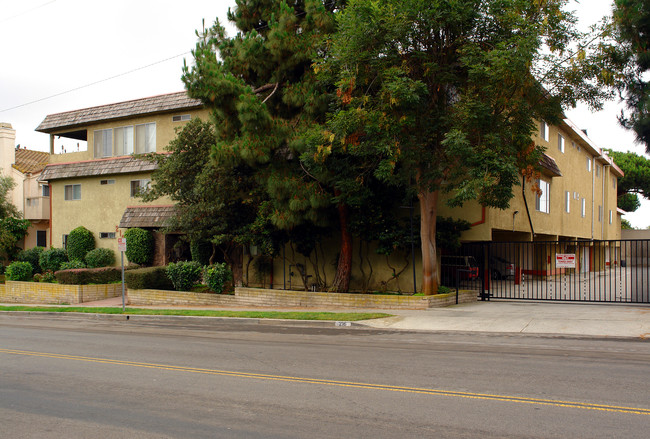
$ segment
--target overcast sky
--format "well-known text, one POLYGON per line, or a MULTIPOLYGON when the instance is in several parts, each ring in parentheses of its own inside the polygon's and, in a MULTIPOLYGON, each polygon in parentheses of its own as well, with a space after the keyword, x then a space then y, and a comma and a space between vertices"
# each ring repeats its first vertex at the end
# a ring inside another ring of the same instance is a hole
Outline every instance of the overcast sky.
MULTIPOLYGON (((234 0, 114 0, 100 3, 86 0, 0 0, 0 39, 2 46, 0 53, 0 122, 10 122, 16 131, 17 143, 30 149, 48 151, 49 136, 34 131, 46 115, 61 112, 184 90, 180 78, 184 57, 189 60, 196 41, 195 30, 201 28, 203 18, 209 27, 217 16, 225 24, 228 7, 234 6, 234 0)), ((622 107, 617 103, 609 103, 603 111, 593 114, 584 108, 569 111, 566 115, 580 127, 588 130, 588 135, 598 147, 643 153, 645 148, 635 144, 633 136, 618 126, 616 117, 622 107)), ((582 24, 591 24, 610 13, 612 0, 572 0, 569 7, 577 11, 582 24)), ((650 226, 650 202, 646 202, 640 211, 623 216, 636 227, 644 228, 650 226)), ((58 140, 54 150, 61 149, 58 140)), ((67 144, 69 152, 74 146, 67 144)))

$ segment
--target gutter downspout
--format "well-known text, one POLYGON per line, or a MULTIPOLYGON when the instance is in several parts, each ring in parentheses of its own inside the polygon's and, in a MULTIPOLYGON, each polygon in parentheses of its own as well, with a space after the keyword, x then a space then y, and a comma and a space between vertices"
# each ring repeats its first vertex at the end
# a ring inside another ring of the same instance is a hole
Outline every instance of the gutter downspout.
MULTIPOLYGON (((605 164, 604 166, 603 164, 602 181, 602 210, 603 212, 601 224, 601 240, 604 240, 604 225, 605 221, 604 217, 605 209, 605 168, 612 165, 608 164, 605 164)), ((609 215, 608 217, 608 222, 609 220, 609 215)))
POLYGON ((594 213, 595 205, 595 158, 589 158, 590 162, 590 166, 592 175, 592 206, 591 229, 591 239, 593 242, 594 238, 594 219, 595 211, 594 213))

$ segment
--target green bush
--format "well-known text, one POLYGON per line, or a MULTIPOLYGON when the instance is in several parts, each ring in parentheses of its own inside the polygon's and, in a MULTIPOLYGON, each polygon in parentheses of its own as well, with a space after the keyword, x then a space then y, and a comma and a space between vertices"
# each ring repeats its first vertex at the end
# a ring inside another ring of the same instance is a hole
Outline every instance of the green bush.
POLYGON ((168 277, 166 271, 166 267, 150 267, 134 269, 125 272, 125 283, 129 289, 148 289, 171 290, 174 288, 172 282, 168 277))
POLYGON ((154 251, 154 239, 152 234, 150 231, 139 228, 131 228, 126 231, 124 235, 127 241, 127 248, 125 255, 130 262, 141 265, 149 265, 153 261, 154 251))
POLYGON ((45 250, 44 247, 37 247, 25 250, 20 251, 17 256, 16 260, 24 262, 29 262, 32 266, 34 273, 41 273, 41 268, 39 262, 39 258, 42 252, 45 250))
POLYGON ((56 278, 53 272, 51 271, 47 271, 42 274, 42 277, 39 282, 52 283, 56 281, 56 278))
POLYGON ((33 275, 32 281, 35 282, 41 282, 43 275, 39 273, 37 273, 33 275))
POLYGON ((39 258, 39 263, 42 271, 55 271, 59 270, 62 263, 67 261, 68 259, 65 249, 51 248, 42 252, 39 258))
POLYGON ((86 264, 82 261, 76 259, 64 262, 60 265, 60 270, 77 269, 86 268, 86 264))
POLYGON ((192 241, 190 244, 190 248, 192 260, 197 262, 203 266, 209 265, 210 258, 212 255, 212 244, 207 241, 192 241))
POLYGON ((31 264, 29 262, 19 261, 15 261, 8 266, 5 273, 6 277, 6 280, 13 281, 32 281, 32 273, 33 269, 31 264))
POLYGON ((218 294, 222 293, 224 289, 224 285, 232 280, 233 276, 231 271, 228 266, 224 263, 220 263, 207 267, 204 274, 205 281, 210 290, 218 294))
POLYGON ((182 261, 177 263, 170 263, 167 267, 166 272, 174 287, 178 291, 190 291, 192 287, 201 279, 202 271, 202 267, 198 262, 192 261, 182 261))
POLYGON ((67 239, 66 245, 68 256, 71 260, 76 259, 82 261, 84 260, 87 253, 95 248, 95 240, 92 233, 83 226, 79 226, 70 232, 67 239))
POLYGON ((88 268, 95 268, 113 266, 115 263, 115 254, 112 249, 104 248, 97 248, 87 253, 85 260, 87 264, 88 268))
POLYGON ((62 284, 84 285, 89 284, 106 284, 121 281, 121 268, 113 267, 101 267, 103 268, 85 269, 71 269, 58 271, 54 273, 57 281, 62 284))

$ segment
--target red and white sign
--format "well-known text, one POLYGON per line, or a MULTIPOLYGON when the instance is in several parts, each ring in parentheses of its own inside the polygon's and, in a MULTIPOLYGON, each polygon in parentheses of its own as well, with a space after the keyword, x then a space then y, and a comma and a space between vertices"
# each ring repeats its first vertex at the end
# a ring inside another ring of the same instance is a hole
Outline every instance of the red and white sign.
POLYGON ((576 268, 576 254, 559 254, 559 252, 556 256, 556 268, 576 268))
POLYGON ((121 252, 126 252, 127 245, 127 241, 126 238, 120 237, 122 238, 118 238, 118 251, 121 252))

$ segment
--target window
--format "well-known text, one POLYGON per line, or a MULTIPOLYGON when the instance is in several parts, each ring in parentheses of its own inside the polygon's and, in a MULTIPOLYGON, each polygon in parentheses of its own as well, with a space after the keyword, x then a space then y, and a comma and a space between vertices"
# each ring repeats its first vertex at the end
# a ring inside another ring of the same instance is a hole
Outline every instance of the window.
POLYGON ((598 210, 598 221, 601 222, 602 222, 603 216, 603 209, 602 205, 599 205, 598 210))
POLYGON ((591 172, 592 168, 592 162, 590 157, 587 157, 586 160, 586 167, 588 172, 591 172))
POLYGON ((558 148, 560 152, 564 153, 565 151, 565 141, 564 137, 560 134, 558 134, 558 148))
POLYGON ((113 156, 113 129, 105 129, 103 130, 98 130, 94 131, 94 153, 96 158, 109 157, 113 156))
POLYGON ((49 185, 42 185, 42 196, 47 197, 49 197, 49 185))
POLYGON ((115 239, 115 232, 100 232, 100 239, 115 239))
POLYGON ((611 209, 609 211, 609 224, 611 225, 613 222, 613 213, 611 209))
POLYGON ((615 177, 614 176, 610 177, 612 178, 612 183, 613 189, 616 189, 617 183, 617 181, 615 177))
POLYGON ((586 202, 585 198, 582 198, 581 201, 581 217, 585 217, 586 215, 586 202))
POLYGON ((599 165, 595 165, 595 169, 596 177, 599 177, 600 175, 600 167, 599 165))
POLYGON ((36 245, 39 247, 46 247, 47 245, 47 232, 43 230, 38 230, 36 233, 36 245))
POLYGON ((148 179, 142 179, 140 180, 133 180, 129 183, 131 183, 130 196, 134 197, 140 193, 147 190, 151 181, 148 179))
POLYGON ((67 249, 67 240, 69 235, 68 234, 64 234, 63 236, 62 234, 62 247, 63 249, 67 249))
POLYGON ((108 185, 115 184, 115 180, 113 179, 109 179, 107 180, 100 180, 100 185, 108 185))
POLYGON ((537 181, 541 194, 536 196, 536 210, 541 211, 539 212, 549 213, 550 209, 549 210, 550 204, 550 183, 549 183, 541 179, 537 181))
POLYGON ((135 153, 140 154, 144 153, 155 152, 156 148, 156 123, 146 123, 148 124, 135 125, 135 153))
POLYGON ((175 115, 172 117, 172 121, 175 122, 186 121, 190 120, 191 117, 190 114, 185 114, 183 115, 175 115))
POLYGON ((546 122, 542 121, 541 123, 540 121, 540 137, 544 140, 548 142, 549 140, 549 127, 546 122))
POLYGON ((65 185, 64 190, 64 199, 67 200, 80 200, 81 198, 81 184, 75 184, 71 185, 65 185))
POLYGON ((571 194, 569 191, 565 191, 565 211, 566 213, 570 213, 570 206, 571 194))
POLYGON ((134 126, 124 126, 126 127, 115 128, 115 156, 128 155, 133 154, 134 150, 134 126))

